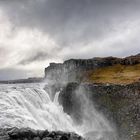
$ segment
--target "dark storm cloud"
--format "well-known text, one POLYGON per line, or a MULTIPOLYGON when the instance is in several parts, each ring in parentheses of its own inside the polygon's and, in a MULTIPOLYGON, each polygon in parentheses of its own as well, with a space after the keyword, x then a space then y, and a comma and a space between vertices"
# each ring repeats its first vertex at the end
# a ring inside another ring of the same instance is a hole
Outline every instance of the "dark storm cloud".
POLYGON ((101 39, 108 35, 111 32, 117 28, 115 24, 119 24, 122 22, 126 22, 134 19, 139 13, 139 6, 140 2, 136 0, 130 1, 132 0, 28 0, 21 0, 23 1, 15 0, 11 1, 7 1, 3 3, 7 10, 8 14, 10 18, 16 25, 20 26, 24 26, 35 27, 39 28, 43 31, 48 33, 55 38, 62 47, 74 43, 81 42, 89 42, 92 40, 101 39))
POLYGON ((39 52, 41 51, 37 52, 36 54, 32 54, 30 57, 26 57, 26 58, 19 62, 19 64, 26 65, 36 61, 42 61, 49 58, 50 57, 51 58, 51 56, 48 55, 46 52, 39 52))

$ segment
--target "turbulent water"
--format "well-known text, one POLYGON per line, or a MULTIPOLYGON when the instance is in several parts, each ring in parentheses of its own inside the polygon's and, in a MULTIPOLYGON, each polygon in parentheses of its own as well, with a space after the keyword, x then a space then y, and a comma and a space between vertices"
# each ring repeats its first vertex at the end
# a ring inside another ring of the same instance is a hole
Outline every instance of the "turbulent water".
MULTIPOLYGON (((20 128, 23 127, 29 127, 35 129, 61 130, 64 131, 72 131, 77 133, 83 135, 86 133, 86 136, 90 136, 92 140, 114 140, 117 138, 113 135, 112 137, 112 131, 110 126, 109 125, 102 116, 99 115, 97 111, 93 108, 91 112, 86 112, 87 110, 86 108, 84 113, 89 115, 85 115, 85 120, 84 120, 82 125, 80 126, 76 126, 70 116, 65 113, 64 112, 62 106, 59 105, 58 100, 59 93, 58 91, 55 95, 54 101, 51 101, 51 100, 48 93, 43 89, 44 85, 42 84, 19 84, 13 85, 15 84, 12 85, 0 85, 0 128, 14 127, 15 126, 20 128)), ((85 105, 88 105, 85 100, 85 105)), ((90 109, 89 107, 87 108, 90 109)))

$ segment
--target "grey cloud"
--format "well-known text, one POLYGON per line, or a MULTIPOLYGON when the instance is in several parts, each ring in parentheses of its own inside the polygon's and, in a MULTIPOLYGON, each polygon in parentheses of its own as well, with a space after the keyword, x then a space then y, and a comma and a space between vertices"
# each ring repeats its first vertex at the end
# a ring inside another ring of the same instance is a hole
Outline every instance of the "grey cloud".
POLYGON ((5 48, 1 48, 0 46, 0 57, 2 57, 6 54, 7 50, 5 48))
MULTIPOLYGON (((1 2, 3 8, 15 26, 22 27, 37 28, 44 32, 48 34, 53 38, 54 38, 57 43, 61 48, 70 47, 74 47, 80 43, 87 44, 94 41, 101 41, 113 32, 116 32, 116 30, 120 30, 120 25, 126 26, 139 18, 140 11, 139 7, 140 1, 136 0, 130 1, 132 0, 28 0, 21 0, 23 1, 15 0, 7 0, 1 2)), ((88 58, 88 53, 87 56, 88 58)))
POLYGON ((117 28, 116 26, 122 22, 124 22, 132 20, 138 15, 140 11, 137 5, 140 4, 137 0, 132 1, 130 0, 73 0, 31 0, 29 1, 25 0, 19 1, 15 0, 11 2, 9 1, 3 3, 7 8, 7 12, 9 16, 14 23, 19 26, 24 26, 35 27, 39 28, 43 31, 48 33, 54 38, 55 38, 62 47, 69 46, 69 44, 80 42, 89 42, 92 40, 100 39, 100 40, 106 36, 111 32, 117 28))
POLYGON ((8 46, 6 46, 1 47, 0 45, 0 68, 3 66, 5 61, 9 61, 5 59, 7 58, 7 57, 9 53, 9 51, 7 47, 8 46))
POLYGON ((42 52, 38 51, 37 53, 30 55, 32 56, 27 56, 26 58, 19 62, 19 64, 26 65, 36 61, 42 61, 50 58, 52 56, 48 56, 50 55, 45 52, 42 52))

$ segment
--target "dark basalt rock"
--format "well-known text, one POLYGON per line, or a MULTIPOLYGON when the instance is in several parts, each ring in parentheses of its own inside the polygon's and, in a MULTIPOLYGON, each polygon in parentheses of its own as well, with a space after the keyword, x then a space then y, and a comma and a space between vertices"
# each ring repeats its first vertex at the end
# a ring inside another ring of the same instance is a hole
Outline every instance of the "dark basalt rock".
POLYGON ((93 105, 96 109, 100 112, 111 122, 116 125, 116 127, 120 136, 127 140, 139 140, 140 138, 140 83, 135 83, 127 85, 115 85, 103 84, 97 85, 91 84, 87 84, 69 83, 61 92, 59 98, 59 102, 62 104, 64 112, 68 113, 70 115, 74 118, 76 122, 81 123, 82 123, 82 114, 83 108, 81 107, 85 104, 84 103, 80 98, 81 95, 85 95, 85 96, 93 105), (80 118, 81 120, 78 119, 80 118))
POLYGON ((15 128, 4 129, 0 129, 0 140, 83 140, 85 139, 80 136, 74 133, 66 132, 56 131, 56 132, 54 131, 50 132, 47 130, 42 131, 44 130, 39 131, 41 130, 35 130, 28 128, 22 128, 20 129, 15 127, 15 128))

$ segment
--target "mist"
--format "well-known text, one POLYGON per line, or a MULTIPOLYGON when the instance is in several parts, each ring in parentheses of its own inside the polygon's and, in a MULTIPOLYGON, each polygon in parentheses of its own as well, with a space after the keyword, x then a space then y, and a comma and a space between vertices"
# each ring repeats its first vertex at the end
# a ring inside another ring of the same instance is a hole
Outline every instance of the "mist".
POLYGON ((80 104, 81 106, 79 107, 81 111, 81 116, 79 116, 82 121, 79 127, 79 128, 87 139, 93 140, 94 137, 94 140, 118 140, 117 131, 114 124, 107 119, 101 112, 96 109, 95 108, 94 102, 86 95, 86 91, 82 85, 82 84, 77 87, 76 92, 75 90, 77 100, 79 100, 78 103, 80 100, 80 104))

